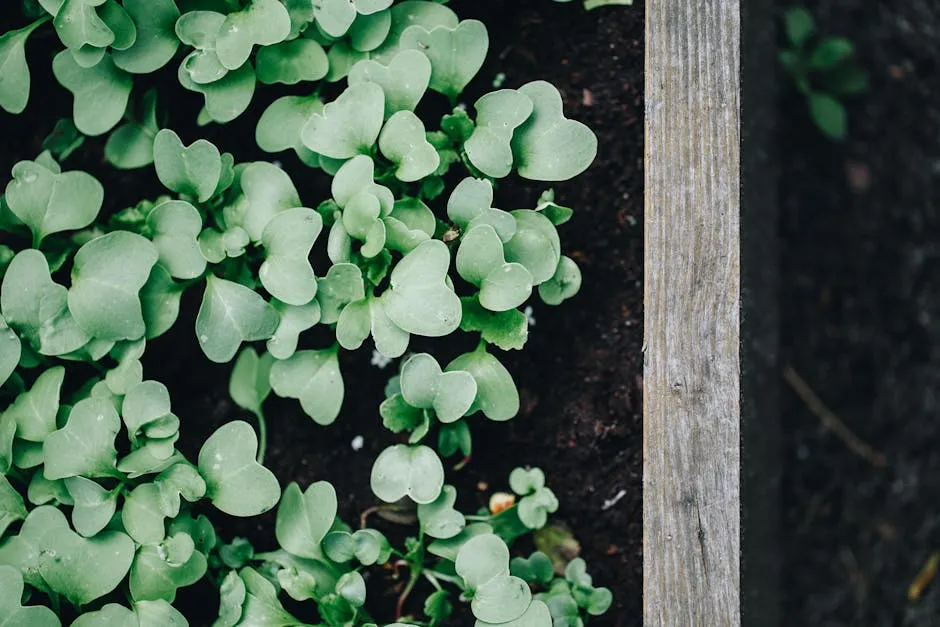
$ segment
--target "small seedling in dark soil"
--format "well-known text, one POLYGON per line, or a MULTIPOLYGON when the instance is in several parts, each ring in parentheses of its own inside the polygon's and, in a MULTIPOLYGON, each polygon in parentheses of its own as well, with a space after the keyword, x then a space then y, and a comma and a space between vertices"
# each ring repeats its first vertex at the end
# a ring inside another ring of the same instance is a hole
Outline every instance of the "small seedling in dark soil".
POLYGON ((312 625, 373 626, 375 615, 431 627, 468 608, 480 625, 577 626, 610 608, 611 591, 594 585, 583 561, 566 554, 511 556, 516 539, 545 529, 560 504, 538 468, 516 468, 507 480, 513 496, 498 510, 462 514, 443 459, 471 460, 473 422, 510 420, 520 412, 519 392, 499 354, 525 347, 529 326, 524 307, 533 297, 557 306, 578 293, 582 274, 564 251, 558 229, 573 216, 548 189, 526 209, 498 209, 500 181, 511 174, 547 185, 580 175, 596 156, 596 138, 584 124, 565 117, 562 96, 549 82, 537 81, 480 95, 469 112, 458 103, 486 57, 490 40, 482 22, 462 19, 441 2, 377 0, 41 0, 23 5, 31 22, 0 37, 0 107, 13 114, 25 110, 32 90, 25 46, 34 32, 62 43, 50 70, 73 99, 73 118, 59 122, 40 152, 15 164, 0 205, 0 521, 0 616, 28 625, 187 625, 187 606, 174 607, 178 589, 206 580, 219 589, 217 627, 305 625, 281 604, 286 597, 305 605, 312 625), (371 490, 380 502, 371 510, 414 529, 389 535, 340 521, 336 491, 326 480, 283 488, 264 464, 268 426, 263 405, 271 394, 298 401, 315 429, 339 419, 345 395, 364 393, 356 380, 344 380, 338 355, 370 344, 362 353, 398 363, 376 416, 397 438, 371 466, 371 490), (186 291, 202 298, 191 337, 208 362, 232 363, 229 396, 256 422, 229 421, 209 436, 190 460, 176 446, 192 417, 174 414, 170 388, 145 376, 142 358, 152 342, 172 342, 186 291), (185 142, 174 130, 173 85, 202 95, 198 124, 226 124, 248 111, 256 92, 271 84, 298 87, 260 113, 253 138, 264 153, 292 151, 291 162, 242 161, 203 138, 185 142), (94 175, 61 166, 71 153, 102 147, 85 136, 106 136, 100 160, 122 170, 153 168, 163 190, 128 207, 116 208, 94 175), (258 550, 243 538, 220 538, 218 513, 253 518, 276 508, 270 551, 258 550), (409 352, 414 337, 439 338, 464 333, 473 339, 454 352, 409 352), (290 173, 326 182, 329 197, 303 202, 290 173), (147 78, 169 74, 159 92, 147 78), (367 581, 380 592, 367 603, 367 581), (382 605, 392 587, 398 601, 382 605))
POLYGON ((855 62, 855 48, 851 41, 841 37, 816 37, 816 26, 812 15, 803 6, 788 9, 784 17, 785 32, 790 47, 779 52, 779 60, 796 82, 798 90, 805 95, 811 118, 815 124, 828 138, 838 141, 845 139, 847 132, 847 116, 845 108, 840 98, 865 92, 868 88, 868 74, 855 62))

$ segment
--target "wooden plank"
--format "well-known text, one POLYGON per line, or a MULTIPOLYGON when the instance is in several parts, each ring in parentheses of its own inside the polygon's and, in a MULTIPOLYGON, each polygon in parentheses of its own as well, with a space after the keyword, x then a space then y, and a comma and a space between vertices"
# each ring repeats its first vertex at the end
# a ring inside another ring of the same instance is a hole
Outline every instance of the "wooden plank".
POLYGON ((739 82, 740 32, 739 0, 656 0, 647 4, 646 57, 646 199, 644 425, 644 624, 673 627, 689 625, 740 626, 740 500, 739 225, 740 191, 739 146, 740 105, 739 82))

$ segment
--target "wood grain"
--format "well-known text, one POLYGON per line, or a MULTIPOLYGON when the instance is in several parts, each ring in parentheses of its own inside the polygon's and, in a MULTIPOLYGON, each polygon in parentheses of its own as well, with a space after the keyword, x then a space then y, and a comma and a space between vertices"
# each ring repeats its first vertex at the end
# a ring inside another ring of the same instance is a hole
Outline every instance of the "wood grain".
POLYGON ((739 88, 740 26, 739 0, 655 0, 647 4, 646 57, 646 199, 644 425, 644 624, 671 627, 690 625, 740 626, 740 373, 739 350, 740 267, 739 246, 740 200, 740 97, 739 88))

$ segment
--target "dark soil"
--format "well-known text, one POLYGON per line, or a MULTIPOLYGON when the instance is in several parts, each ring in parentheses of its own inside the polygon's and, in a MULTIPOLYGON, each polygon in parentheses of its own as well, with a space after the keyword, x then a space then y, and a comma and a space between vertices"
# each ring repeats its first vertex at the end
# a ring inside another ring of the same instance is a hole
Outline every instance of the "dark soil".
MULTIPOLYGON (((509 471, 520 464, 542 466, 562 505, 555 518, 571 526, 596 583, 614 590, 614 605, 605 617, 591 621, 592 626, 641 624, 642 566, 642 400, 641 387, 643 216, 643 6, 615 7, 585 13, 578 2, 560 5, 546 0, 471 2, 453 2, 460 16, 481 18, 490 30, 490 59, 466 95, 469 104, 488 89, 497 72, 506 74, 506 88, 543 78, 560 87, 568 116, 586 122, 599 137, 599 156, 590 170, 575 180, 554 186, 558 202, 575 208, 575 217, 560 229, 565 252, 578 261, 584 278, 580 295, 556 309, 534 302, 535 323, 524 351, 500 355, 517 382, 524 403, 520 416, 508 424, 489 423, 480 416, 473 418, 474 454, 469 466, 448 475, 470 508, 485 503, 491 491, 505 489, 509 471)), ((368 485, 372 459, 395 438, 380 427, 377 411, 390 370, 370 366, 371 346, 358 351, 341 355, 347 396, 340 419, 328 428, 315 426, 294 401, 269 400, 269 441, 266 463, 283 483, 328 480, 337 487, 342 517, 352 523, 375 502, 368 485), (366 446, 354 452, 349 444, 359 434, 366 446)), ((220 424, 238 418, 249 420, 227 397, 228 366, 207 363, 194 340, 192 326, 200 295, 192 290, 184 296, 183 314, 172 332, 151 344, 145 357, 145 373, 170 387, 175 410, 183 419, 182 451, 193 459, 202 440, 220 424)), ((15 161, 33 157, 57 118, 69 115, 71 97, 50 78, 48 49, 53 41, 30 44, 33 91, 28 113, 16 118, 0 113, 4 139, 0 152, 0 171, 7 172, 15 161)), ((253 145, 254 125, 265 104, 283 92, 273 88, 261 88, 250 111, 232 125, 196 130, 191 124, 200 103, 175 85, 175 70, 162 79, 175 114, 170 123, 187 142, 204 135, 242 161, 267 157, 253 145)), ((106 210, 114 211, 161 191, 151 169, 121 174, 102 163, 102 139, 95 139, 65 164, 68 169, 88 169, 106 185, 106 210)), ((273 545, 273 514, 247 522, 231 518, 219 526, 222 536, 245 535, 262 550, 273 545)), ((292 154, 279 155, 309 207, 325 198, 325 178, 302 168, 292 154)), ((503 208, 532 207, 545 186, 514 180, 497 190, 497 204, 503 208)), ((198 613, 215 611, 201 589, 181 590, 178 607, 198 613)), ((468 348, 463 341, 413 342, 412 348, 432 348, 442 361, 468 348)), ((370 602, 380 614, 394 608, 394 596, 370 602)), ((328 338, 315 334, 306 344, 322 348, 328 338)), ((405 609, 420 614, 417 596, 405 609)), ((381 594, 382 585, 370 585, 372 595, 381 594)))
POLYGON ((784 625, 928 626, 940 623, 940 580, 928 584, 918 599, 908 600, 908 589, 931 554, 940 549, 940 432, 938 428, 938 390, 940 386, 940 185, 940 9, 935 1, 827 0, 808 4, 824 32, 851 38, 872 78, 872 90, 850 107, 850 137, 844 145, 830 144, 811 126, 800 101, 782 76, 779 120, 783 173, 780 187, 783 241, 782 356, 857 436, 886 455, 887 466, 879 469, 857 455, 832 435, 795 395, 785 392, 782 416, 785 436, 784 528, 784 625))

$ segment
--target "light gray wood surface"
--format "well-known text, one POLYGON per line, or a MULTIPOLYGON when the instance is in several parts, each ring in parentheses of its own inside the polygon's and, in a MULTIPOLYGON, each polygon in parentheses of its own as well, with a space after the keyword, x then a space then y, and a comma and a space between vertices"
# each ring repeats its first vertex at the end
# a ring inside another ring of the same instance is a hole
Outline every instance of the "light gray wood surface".
POLYGON ((739 0, 652 0, 646 4, 646 199, 644 425, 644 624, 671 627, 690 625, 740 626, 740 363, 739 359, 740 283, 739 229, 740 219, 740 98, 739 87, 740 31, 739 0))

